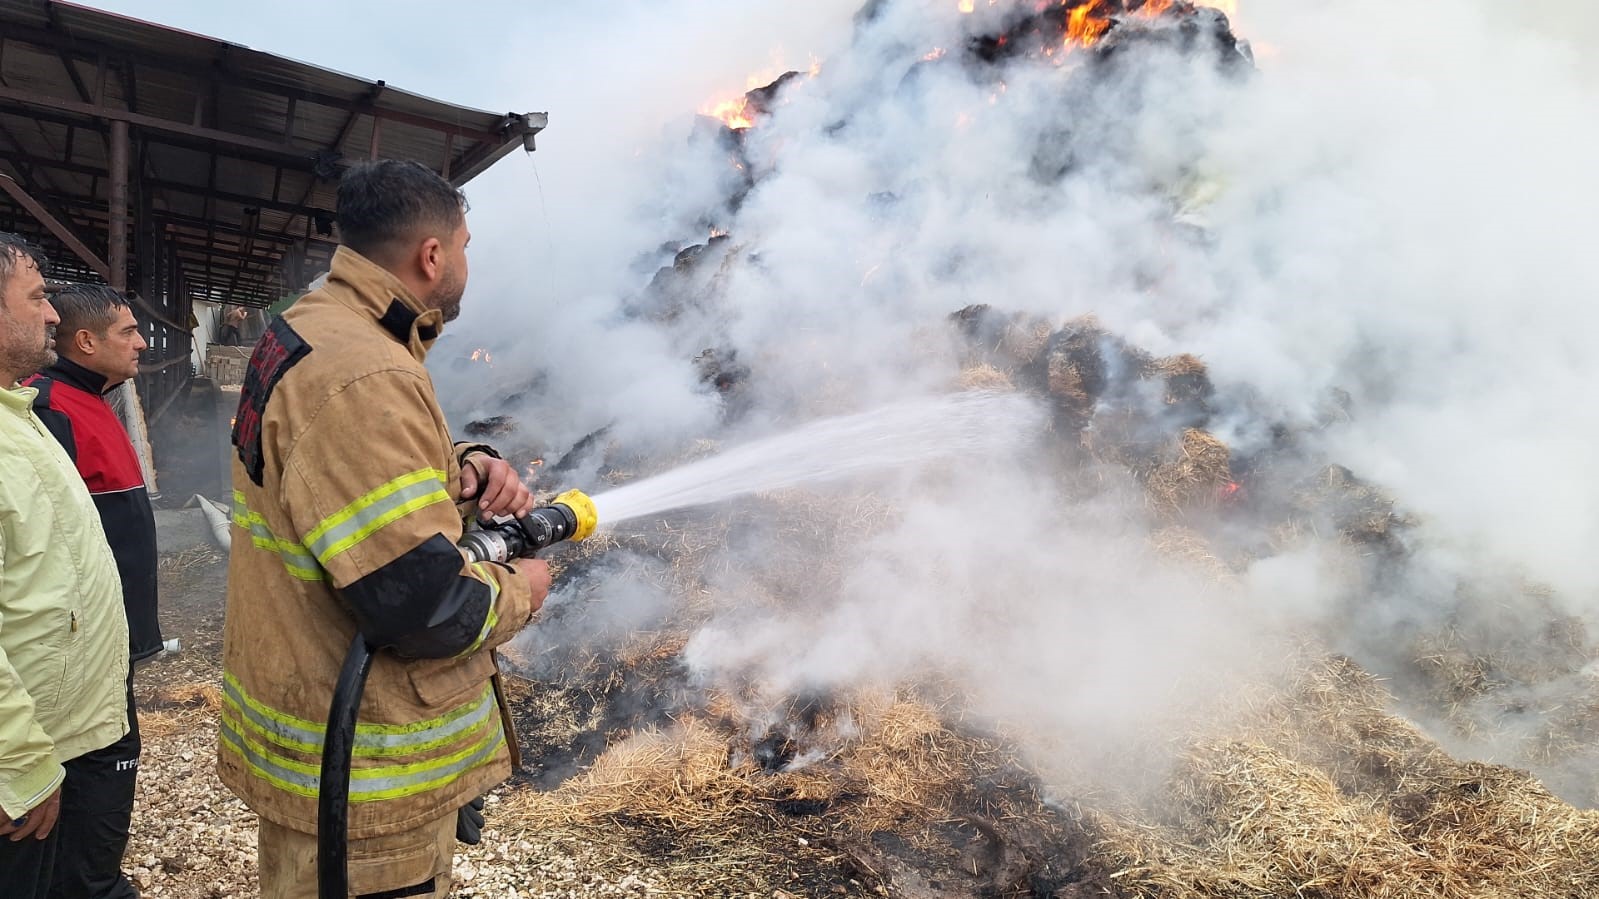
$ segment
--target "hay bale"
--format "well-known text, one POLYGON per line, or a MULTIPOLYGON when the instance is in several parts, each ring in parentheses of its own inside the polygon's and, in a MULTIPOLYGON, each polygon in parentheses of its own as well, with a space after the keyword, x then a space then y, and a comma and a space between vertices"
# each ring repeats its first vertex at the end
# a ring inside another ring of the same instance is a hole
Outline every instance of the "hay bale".
POLYGON ((1396 510, 1394 501, 1381 490, 1359 479, 1348 469, 1339 465, 1328 465, 1312 478, 1299 484, 1290 498, 1296 516, 1305 519, 1309 528, 1316 531, 1336 531, 1345 540, 1355 545, 1382 551, 1397 558, 1409 553, 1403 542, 1404 533, 1416 522, 1396 510))
POLYGON ((1179 515, 1188 509, 1213 507, 1218 501, 1225 486, 1231 483, 1230 452, 1225 443, 1202 429, 1186 429, 1165 460, 1156 466, 1146 479, 1146 488, 1154 508, 1162 515, 1179 515))
POLYGON ((1151 545, 1163 556, 1179 561, 1188 567, 1201 572, 1210 579, 1219 583, 1238 583, 1239 573, 1227 562, 1217 555, 1210 540, 1196 530, 1180 526, 1167 526, 1153 531, 1149 538, 1151 545))
POLYGON ((1325 899, 1424 897, 1431 899, 1567 899, 1599 891, 1599 812, 1573 810, 1526 774, 1503 766, 1456 762, 1411 723, 1386 711, 1393 699, 1378 681, 1346 658, 1312 654, 1301 660, 1287 686, 1249 699, 1250 718, 1229 726, 1234 736, 1202 740, 1187 753, 1169 782, 1173 808, 1153 813, 1098 810, 1090 814, 1102 863, 1115 867, 1114 880, 1132 895, 1165 897, 1316 896, 1325 899))
POLYGON ((1048 342, 1053 329, 1050 323, 1042 318, 1018 314, 1007 323, 999 339, 998 349, 1015 369, 1035 363, 1048 342))
POLYGON ((1187 859, 1177 854, 1169 874, 1220 894, 1227 889, 1246 887, 1264 895, 1319 895, 1406 896, 1441 876, 1440 863, 1395 836, 1383 812, 1361 797, 1347 797, 1327 775, 1268 747, 1243 740, 1196 747, 1174 780, 1173 791, 1178 807, 1176 827, 1199 851, 1187 859))
POLYGON ((961 372, 956 385, 960 390, 978 390, 1009 391, 1014 390, 1015 386, 1010 376, 991 365, 979 364, 966 367, 961 372))
POLYGON ((972 350, 974 364, 993 364, 1006 371, 1014 372, 1035 362, 1047 343, 1053 328, 1046 319, 1021 313, 1003 314, 986 303, 966 307, 953 313, 949 317, 972 350))
POLYGON ((1190 407, 1198 411, 1208 411, 1208 404, 1214 393, 1214 388, 1208 376, 1207 368, 1197 356, 1187 353, 1159 358, 1151 364, 1152 373, 1160 377, 1164 383, 1163 401, 1168 406, 1179 406, 1190 407))

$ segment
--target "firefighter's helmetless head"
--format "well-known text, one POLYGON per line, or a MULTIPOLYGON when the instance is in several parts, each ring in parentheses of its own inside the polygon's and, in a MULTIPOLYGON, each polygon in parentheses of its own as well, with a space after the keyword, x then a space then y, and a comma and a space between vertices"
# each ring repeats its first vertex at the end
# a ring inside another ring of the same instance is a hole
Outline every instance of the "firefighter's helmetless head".
POLYGON ((337 223, 342 244, 393 273, 427 309, 439 309, 446 323, 458 317, 468 275, 466 248, 471 236, 464 217, 468 207, 463 194, 426 166, 413 161, 381 160, 356 164, 342 176, 338 189, 337 223))

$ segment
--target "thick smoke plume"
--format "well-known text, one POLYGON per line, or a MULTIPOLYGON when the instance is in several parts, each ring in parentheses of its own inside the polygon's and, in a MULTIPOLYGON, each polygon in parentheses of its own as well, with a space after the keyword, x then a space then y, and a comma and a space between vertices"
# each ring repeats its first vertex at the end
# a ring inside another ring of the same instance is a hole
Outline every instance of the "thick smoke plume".
MULTIPOLYGON (((1587 625, 1599 610, 1599 573, 1585 560, 1599 536, 1598 418, 1587 411, 1599 368, 1592 344, 1599 276, 1587 250, 1599 185, 1599 82, 1548 22, 1580 24, 1581 10, 1544 2, 1529 25, 1501 3, 1246 0, 1232 25, 1244 47, 1218 39, 1214 11, 1199 11, 1200 38, 1179 39, 1149 21, 1113 30, 1098 49, 1018 46, 1034 3, 882 0, 855 12, 827 3, 806 11, 813 47, 787 47, 783 66, 799 72, 763 97, 748 129, 622 104, 622 98, 681 101, 647 79, 591 82, 591 106, 553 111, 546 147, 571 139, 595 151, 585 160, 538 154, 543 189, 567 200, 553 222, 534 189, 520 221, 473 220, 489 250, 474 272, 475 305, 431 360, 460 425, 498 415, 507 440, 561 472, 548 486, 603 490, 602 472, 642 475, 694 454, 695 441, 742 442, 814 419, 953 388, 970 349, 948 317, 978 303, 1058 329, 1081 317, 1148 357, 1198 356, 1215 388, 1207 426, 1239 460, 1266 459, 1291 474, 1259 478, 1255 509, 1292 502, 1286 487, 1335 462, 1396 525, 1379 549, 1353 550, 1332 525, 1284 539, 1242 512, 1185 523, 1251 546, 1253 557, 1219 578, 1156 548, 1171 525, 1120 468, 1095 463, 1091 477, 1062 477, 1056 450, 1004 469, 972 464, 886 480, 873 496, 895 511, 849 543, 797 540, 776 521, 748 522, 708 577, 725 603, 688 645, 684 659, 701 678, 750 678, 775 697, 933 678, 958 682, 984 713, 1037 728, 1041 746, 1087 731, 1110 742, 1225 693, 1236 678, 1270 669, 1304 633, 1400 678, 1418 640, 1451 629, 1498 653, 1538 655, 1541 623, 1564 616, 1587 625), (755 600, 759 569, 828 544, 787 605, 755 600), (516 267, 495 260, 510 241, 494 231, 517 233, 516 267), (477 347, 493 352, 492 368, 466 358, 477 347)), ((1565 676, 1536 680, 1531 707, 1587 683, 1579 663, 1565 676)), ((741 40, 780 43, 748 19, 741 40)), ((604 568, 584 588, 605 594, 604 568)))

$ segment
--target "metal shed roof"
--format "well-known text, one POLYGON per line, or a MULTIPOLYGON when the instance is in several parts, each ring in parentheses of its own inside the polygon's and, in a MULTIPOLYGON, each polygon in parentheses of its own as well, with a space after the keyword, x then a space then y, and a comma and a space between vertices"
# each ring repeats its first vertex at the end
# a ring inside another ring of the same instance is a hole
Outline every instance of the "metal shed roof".
MULTIPOLYGON (((70 249, 73 242, 34 228, 38 206, 92 252, 107 247, 112 122, 126 122, 131 136, 130 209, 136 244, 147 234, 169 242, 188 298, 266 305, 325 268, 333 246, 332 220, 337 176, 350 162, 377 156, 421 160, 459 187, 517 147, 528 147, 547 121, 544 113, 494 113, 442 102, 389 86, 220 40, 57 0, 0 0, 0 176, 0 226, 40 236, 46 244, 70 249)), ((113 279, 80 252, 52 254, 67 272, 113 279)), ((130 255, 130 288, 142 284, 138 266, 151 264, 143 251, 130 255)))

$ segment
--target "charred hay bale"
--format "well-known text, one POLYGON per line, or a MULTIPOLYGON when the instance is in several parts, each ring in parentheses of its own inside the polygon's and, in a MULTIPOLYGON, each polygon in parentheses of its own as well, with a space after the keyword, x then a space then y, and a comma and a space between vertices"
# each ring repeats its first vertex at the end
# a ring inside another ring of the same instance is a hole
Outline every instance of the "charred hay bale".
POLYGON ((1146 479, 1146 488, 1154 508, 1162 515, 1180 515, 1189 510, 1213 507, 1231 482, 1230 451, 1226 444, 1206 431, 1191 428, 1184 431, 1178 441, 1167 452, 1165 458, 1150 471, 1146 479))
POLYGON ((514 416, 504 415, 496 415, 468 422, 465 426, 465 433, 469 436, 487 438, 502 438, 514 434, 518 429, 518 424, 514 416))
POLYGON ((660 268, 645 289, 629 303, 630 313, 664 323, 674 322, 687 310, 711 308, 718 304, 724 292, 727 271, 740 254, 727 234, 713 234, 705 243, 686 246, 676 253, 671 264, 660 268))
POLYGON ((1159 358, 1150 365, 1152 374, 1162 379, 1164 387, 1162 399, 1167 409, 1167 419, 1178 425, 1188 427, 1203 426, 1211 414, 1210 402, 1215 392, 1204 363, 1197 357, 1189 353, 1159 358))
POLYGON ((1049 339, 1053 328, 1046 319, 1022 313, 1002 313, 987 304, 979 304, 962 308, 948 316, 970 349, 969 363, 973 365, 990 365, 1008 373, 1015 373, 1035 363, 1049 339))
POLYGON ((1393 558, 1400 558, 1408 554, 1404 537, 1415 521, 1396 509, 1393 499, 1376 487, 1358 478, 1348 469, 1339 465, 1328 465, 1312 478, 1300 482, 1292 492, 1293 515, 1303 519, 1311 530, 1318 532, 1334 531, 1353 544, 1376 551, 1393 558))
POLYGON ((1078 321, 1051 336, 1040 360, 1044 374, 1043 381, 1046 391, 1055 401, 1058 417, 1079 427, 1092 417, 1095 403, 1107 386, 1109 379, 1106 362, 1099 346, 1106 336, 1092 320, 1078 321))

